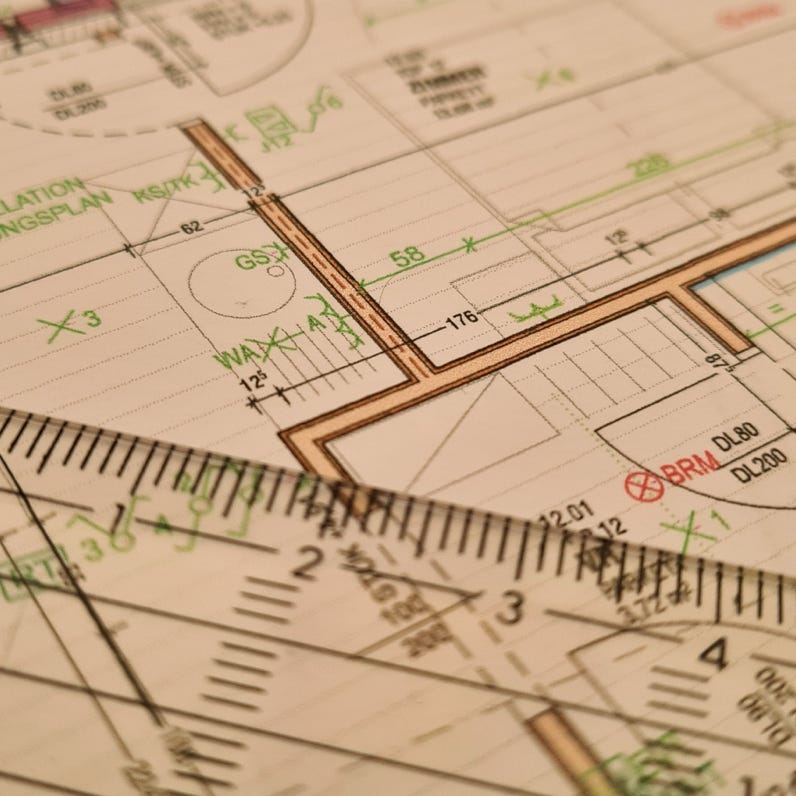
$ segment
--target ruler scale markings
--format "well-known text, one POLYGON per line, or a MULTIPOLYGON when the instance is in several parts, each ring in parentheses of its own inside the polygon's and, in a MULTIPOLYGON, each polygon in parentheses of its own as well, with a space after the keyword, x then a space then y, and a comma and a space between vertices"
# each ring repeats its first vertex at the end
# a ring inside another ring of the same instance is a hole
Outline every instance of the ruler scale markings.
POLYGON ((354 505, 357 499, 361 495, 360 486, 355 484, 349 486, 346 488, 347 496, 343 504, 343 512, 341 524, 342 531, 346 530, 351 519, 354 514, 355 507, 354 505))
POLYGON ((319 526, 318 535, 320 539, 325 536, 327 529, 333 526, 333 519, 332 519, 334 508, 338 500, 340 491, 342 485, 338 482, 332 485, 324 504, 323 518, 319 526))
MULTIPOLYGON (((487 515, 485 520, 483 522, 488 531, 491 520, 491 515, 487 515)), ((133 449, 134 446, 128 449, 128 456, 125 457, 128 462, 131 459, 134 452, 133 449)), ((413 500, 415 499, 411 499, 405 502, 405 506, 409 509, 409 507, 414 505, 413 500)), ((659 569, 662 564, 663 560, 659 553, 659 558, 656 564, 659 569)), ((149 457, 153 450, 152 444, 147 450, 147 457, 149 457)), ((468 514, 469 513, 465 512, 465 518, 464 525, 466 526, 468 523, 468 514)), ((260 474, 259 482, 261 482, 264 477, 264 472, 259 470, 260 474)), ((121 435, 116 434, 113 438, 118 444, 118 439, 121 435)), ((189 450, 187 453, 187 459, 190 459, 190 455, 194 452, 189 450)), ((497 559, 501 559, 501 553, 499 548, 497 555, 497 559)), ((184 471, 186 463, 186 459, 184 457, 183 462, 184 467, 180 468, 184 471)), ((78 433, 82 434, 86 427, 82 427, 78 433)), ((448 513, 452 517, 453 510, 449 508, 448 513)), ((410 512, 405 510, 404 517, 408 516, 410 512)), ((407 522, 402 522, 403 527, 407 527, 407 522)), ((607 547, 603 547, 602 550, 606 552, 609 548, 607 547)), ((207 462, 207 456, 205 456, 202 463, 207 462)), ((77 438, 78 437, 73 437, 73 445, 77 438)), ((472 515, 470 512, 469 520, 472 521, 472 515)), ((59 428, 64 428, 64 423, 59 428)), ((339 489, 339 484, 336 484, 337 488, 339 489)), ((108 457, 106 452, 106 461, 108 457)), ((206 465, 204 465, 204 469, 206 469, 206 465)), ((368 494, 372 496, 372 492, 368 494)), ((605 563, 603 560, 603 567, 605 563)), ((430 507, 428 510, 431 511, 430 507)), ((507 529, 508 525, 505 526, 507 529)), ((483 545, 480 546, 483 548, 483 545)), ((372 503, 372 497, 371 500, 372 503)), ((482 552, 483 555, 483 549, 482 552)))
MULTIPOLYGON (((319 490, 321 479, 317 476, 313 476, 313 480, 310 494, 304 499, 305 503, 305 508, 303 516, 305 520, 309 518, 315 507, 314 502, 319 490)), ((333 501, 330 499, 327 505, 326 514, 327 518, 333 504, 333 501)))
POLYGON ((211 459, 212 454, 208 451, 203 458, 199 469, 193 481, 190 491, 191 495, 195 495, 201 482, 208 465, 211 459))
POLYGON ((169 445, 161 462, 160 466, 153 482, 153 487, 158 487, 170 461, 172 455, 176 447, 174 444, 169 445))
POLYGON ((603 581, 603 575, 610 548, 610 539, 606 538, 601 540, 599 556, 599 560, 597 576, 597 581, 598 585, 601 585, 603 581))
POLYGON ((382 505, 383 513, 381 524, 378 533, 379 536, 384 536, 387 530, 387 526, 390 519, 393 506, 397 496, 393 493, 388 493, 386 502, 382 505))
POLYGON ((266 621, 282 624, 287 624, 289 620, 284 617, 264 612, 255 611, 251 609, 247 609, 236 607, 233 610, 237 613, 242 615, 265 620, 266 621))
POLYGON ((566 529, 564 529, 560 538, 558 555, 556 569, 556 576, 559 576, 563 573, 565 560, 566 548, 571 533, 566 529))
POLYGON ((25 458, 30 458, 49 424, 51 418, 46 418, 43 423, 39 423, 39 429, 27 450, 25 454, 25 458))
POLYGON ((16 410, 12 410, 6 413, 6 417, 3 423, 0 427, 0 436, 1 438, 6 429, 16 415, 16 410))
POLYGON ((700 558, 697 565, 697 576, 696 599, 696 603, 697 607, 701 607, 702 603, 703 587, 704 562, 700 558))
POLYGON ((246 748, 245 744, 234 739, 229 739, 192 729, 188 731, 191 736, 200 739, 226 746, 229 746, 237 748, 246 748))
POLYGON ((113 537, 116 533, 120 522, 121 522, 125 509, 124 505, 120 503, 116 503, 116 512, 112 522, 111 523, 109 528, 110 536, 113 537))
POLYGON ((506 548, 508 541, 508 537, 511 524, 511 520, 507 517, 503 521, 497 555, 497 562, 500 563, 504 560, 505 556, 506 548))
POLYGON ((102 434, 102 430, 97 430, 91 443, 84 457, 81 461, 80 465, 80 469, 84 470, 92 456, 94 451, 96 448, 102 434))
POLYGON ((655 589, 653 595, 656 599, 660 598, 662 582, 662 571, 665 553, 664 555, 659 549, 656 554, 655 573, 655 589))
POLYGON ((536 572, 541 572, 544 565, 546 548, 547 543, 549 526, 545 523, 540 539, 537 554, 536 572))
POLYGON ((181 463, 174 477, 172 484, 172 490, 175 491, 180 487, 180 483, 184 474, 186 473, 186 469, 191 458, 194 452, 193 448, 188 448, 185 452, 181 463))
MULTIPOLYGON (((542 589, 534 593, 542 597, 539 607, 544 608, 547 615, 577 621, 587 627, 601 628, 611 635, 626 629, 636 638, 661 641, 678 637, 646 629, 645 623, 636 628, 626 627, 622 619, 605 612, 608 605, 624 605, 625 590, 630 590, 626 572, 636 572, 636 593, 656 595, 663 601, 663 580, 673 575, 674 592, 666 593, 668 600, 664 605, 682 605, 689 611, 697 610, 698 595, 708 582, 716 591, 716 603, 705 609, 711 611, 711 622, 720 622, 724 595, 721 579, 728 573, 720 562, 705 564, 704 559, 671 554, 652 549, 653 555, 647 555, 645 546, 638 546, 604 537, 594 537, 584 532, 563 527, 551 528, 540 523, 538 542, 533 534, 537 527, 529 520, 519 522, 487 512, 440 504, 435 501, 376 490, 358 491, 354 485, 326 481, 315 476, 310 481, 304 476, 250 462, 238 462, 230 458, 214 460, 208 452, 191 449, 179 449, 173 446, 170 450, 180 450, 176 479, 181 484, 186 473, 195 469, 197 474, 191 479, 192 493, 205 492, 211 482, 219 483, 218 474, 211 474, 211 466, 219 466, 219 474, 228 469, 236 471, 235 483, 227 482, 228 496, 227 505, 207 509, 214 517, 232 513, 235 497, 242 497, 241 512, 245 505, 249 508, 264 495, 266 507, 299 526, 317 532, 319 508, 322 515, 322 526, 330 527, 335 506, 352 507, 361 527, 366 528, 377 503, 383 513, 380 531, 392 556, 405 548, 408 561, 425 560, 437 567, 429 558, 429 541, 434 534, 439 534, 439 548, 453 530, 458 537, 458 544, 454 549, 437 551, 440 556, 447 555, 450 561, 468 561, 470 566, 486 567, 485 573, 503 573, 498 580, 485 580, 486 588, 506 595, 522 594, 526 589, 542 589), (560 597, 576 586, 588 590, 590 602, 575 612, 554 609, 560 597), (536 571, 533 576, 526 576, 525 561, 531 541, 536 545, 536 571), (506 579, 517 583, 522 592, 504 592, 506 579), (294 510, 303 486, 306 491, 303 511, 294 510), (557 544, 557 554, 553 557, 544 555, 548 543, 557 544), (477 527, 479 540, 470 545, 469 540, 477 527), (490 532, 500 532, 494 544, 489 543, 490 532), (638 561, 628 559, 629 555, 634 556, 638 561)), ((443 583, 437 584, 426 578, 413 578, 399 567, 399 574, 370 572, 369 577, 377 583, 402 581, 413 586, 413 590, 427 589, 429 594, 435 595, 432 611, 428 616, 415 617, 403 628, 399 626, 388 636, 382 634, 382 640, 372 640, 362 648, 372 650, 362 657, 363 662, 374 664, 371 657, 391 645, 403 645, 412 634, 424 634, 443 615, 446 625, 455 628, 472 609, 479 615, 481 601, 487 592, 479 588, 457 589, 455 575, 451 583, 447 574, 443 583), (444 604, 445 593, 455 596, 456 602, 444 604), (476 607, 462 610, 464 605, 476 607)), ((253 623, 291 628, 301 636, 303 624, 296 624, 292 618, 275 612, 294 610, 294 599, 287 600, 268 590, 277 588, 294 590, 298 587, 290 573, 295 564, 291 562, 282 572, 283 581, 266 576, 271 573, 276 576, 280 569, 262 569, 262 563, 256 571, 267 575, 246 575, 247 579, 258 591, 240 591, 240 597, 254 607, 249 609, 245 604, 228 607, 232 612, 248 625, 239 628, 229 625, 218 625, 219 629, 245 634, 256 633, 253 623), (257 610, 257 603, 264 606, 266 610, 257 610)), ((785 590, 784 576, 767 577, 762 570, 735 567, 731 571, 736 587, 726 596, 734 604, 733 616, 742 616, 748 622, 756 622, 762 628, 781 626, 791 615, 791 611, 785 612, 782 596, 785 590), (751 577, 755 583, 754 599, 750 593, 749 605, 744 605, 743 583, 751 577), (772 607, 769 612, 765 608, 768 601, 772 607)), ((92 438, 91 450, 95 449, 101 438, 108 446, 101 465, 96 471, 96 483, 114 483, 120 471, 134 473, 133 488, 134 493, 154 461, 158 444, 154 441, 97 430, 92 438), (108 463, 123 444, 127 445, 122 463, 118 469, 111 470, 108 463)), ((220 689, 235 689, 265 695, 265 690, 255 691, 252 685, 234 679, 235 675, 270 677, 278 688, 279 674, 257 665, 256 657, 271 657, 276 654, 249 645, 224 641, 222 647, 225 653, 222 657, 207 657, 207 666, 217 665, 227 670, 232 677, 226 677, 206 671, 207 681, 220 689)), ((248 550, 254 553, 277 553, 279 549, 227 536, 223 525, 216 528, 208 517, 199 528, 186 523, 174 522, 182 516, 187 520, 193 516, 183 502, 182 515, 174 515, 168 510, 168 531, 194 540, 190 545, 175 543, 180 548, 192 549, 192 545, 214 545, 200 548, 212 559, 225 560, 225 551, 248 550)), ((35 422, 40 424, 37 446, 42 447, 45 439, 47 446, 41 461, 32 461, 27 471, 34 477, 45 458, 49 460, 59 444, 74 451, 77 438, 85 436, 86 428, 73 427, 60 421, 56 424, 50 423, 45 432, 40 432, 45 423, 36 418, 35 422)), ((662 682, 652 688, 671 695, 669 703, 653 699, 648 702, 654 709, 668 712, 687 725, 690 719, 699 719, 694 710, 675 703, 680 694, 675 687, 662 682)), ((518 631, 529 619, 516 619, 504 596, 490 611, 486 618, 497 616, 504 624, 495 626, 502 638, 512 639, 512 622, 518 621, 518 631)), ((122 538, 125 503, 108 503, 106 511, 110 521, 97 517, 98 526, 109 527, 112 537, 122 538)), ((222 693, 206 693, 196 697, 231 710, 240 709, 262 711, 265 707, 228 698, 222 693)), ((170 479, 148 494, 142 506, 158 515, 160 502, 174 489, 170 479)), ((139 543, 160 544, 164 552, 176 545, 165 536, 160 542, 155 535, 144 537, 139 535, 139 543)), ((85 597, 99 605, 123 605, 109 596, 95 595, 93 591, 85 597)), ((133 518, 136 522, 158 530, 160 521, 141 516, 133 518)), ((190 612, 173 614, 175 621, 194 623, 202 616, 192 617, 190 612)), ((64 477, 69 479, 71 470, 79 472, 78 460, 68 453, 72 468, 65 466, 64 477)), ((158 605, 126 603, 131 610, 153 611, 158 605)), ((169 456, 162 447, 157 453, 162 456, 160 476, 167 471, 169 456)), ((318 580, 314 562, 300 558, 300 562, 312 566, 304 571, 312 574, 311 580, 318 580)), ((29 444, 24 447, 18 443, 15 456, 24 463, 29 444)), ((295 606, 304 605, 305 593, 295 591, 295 606)), ((41 583, 42 591, 61 591, 55 584, 41 583)), ((14 580, 0 571, 0 584, 12 584, 14 580)), ((431 677, 433 672, 421 666, 418 675, 431 677)), ((18 417, 17 424, 29 427, 33 420, 25 424, 23 417, 18 417)), ((787 588, 796 590, 793 580, 789 579, 787 588)), ((131 660, 131 674, 137 668, 136 661, 131 660)), ((360 565, 351 568, 360 574, 363 570, 360 565)), ((672 670, 685 671, 683 663, 672 670)), ((650 623, 654 624, 655 612, 650 614, 650 623)), ((187 556, 183 561, 188 565, 193 560, 187 556)), ((362 538, 363 543, 369 542, 366 533, 362 538)), ((401 566, 391 558, 392 566, 401 566)), ((127 486, 121 485, 116 490, 125 490, 127 486)), ((690 724, 681 732, 691 731, 690 724)))
POLYGON ((360 524, 360 528, 363 533, 369 533, 368 525, 376 500, 376 490, 372 488, 366 488, 366 501, 365 506, 359 520, 360 524))
POLYGON ((294 602, 280 598, 272 597, 268 595, 263 595, 252 592, 244 591, 240 591, 239 595, 247 598, 277 605, 291 608, 295 606, 294 602))
POLYGON ((676 561, 676 572, 675 589, 674 593, 676 602, 680 602, 681 598, 682 588, 683 564, 683 557, 682 553, 678 553, 676 561))
POLYGON ((202 754, 195 752, 191 752, 188 756, 192 760, 209 763, 227 768, 234 768, 238 769, 242 766, 238 762, 219 757, 202 754))
POLYGON ((30 412, 26 417, 9 446, 7 450, 8 453, 12 453, 16 447, 19 441, 33 416, 30 412))
POLYGON ((579 582, 582 578, 583 572, 585 565, 587 538, 586 534, 581 534, 579 552, 577 558, 577 563, 575 576, 575 580, 579 582))
POLYGON ((215 480, 210 490, 209 497, 211 501, 214 501, 222 480, 231 462, 230 456, 225 456, 218 469, 218 472, 215 480))
POLYGON ((229 679, 216 676, 209 676, 207 679, 212 682, 233 687, 241 690, 254 692, 257 693, 264 693, 265 689, 260 686, 253 685, 229 679))
POLYGON ((441 553, 446 550, 452 521, 454 512, 453 506, 448 506, 445 515, 438 545, 438 549, 441 553))
POLYGON ((300 490, 302 485, 302 479, 300 478, 293 478, 293 483, 287 503, 283 513, 287 517, 291 517, 300 490))
POLYGON ((254 576, 246 576, 246 581, 276 589, 293 592, 298 592, 299 588, 292 584, 284 583, 254 576))
POLYGON ((515 581, 521 580, 524 568, 524 563, 531 523, 529 520, 523 522, 518 554, 515 568, 514 577, 515 581))
POLYGON ((435 502, 429 501, 424 514, 419 534, 416 541, 414 555, 419 558, 423 553, 425 549, 425 543, 432 515, 436 508, 435 502))
POLYGON ((216 658, 212 660, 221 667, 236 669, 236 670, 266 677, 271 677, 273 672, 262 668, 230 661, 225 659, 216 658))
MULTIPOLYGON (((272 734, 276 737, 287 737, 264 728, 241 725, 223 719, 219 719, 169 706, 164 708, 170 713, 188 718, 198 718, 211 721, 218 726, 230 729, 239 729, 253 733, 272 734)), ((437 675, 436 679, 441 681, 462 682, 474 689, 495 691, 519 698, 531 699, 535 702, 545 703, 546 699, 515 689, 503 688, 475 680, 470 681, 452 676, 437 675)), ((527 790, 508 787, 501 787, 497 784, 458 776, 453 773, 452 778, 467 782, 477 782, 481 785, 492 785, 494 789, 512 793, 536 793, 527 790)), ((631 716, 623 716, 623 718, 638 721, 651 728, 664 730, 672 724, 631 716)), ((745 743, 741 747, 748 751, 765 751, 778 756, 782 754, 781 750, 774 750, 757 744, 745 743)), ((692 737, 708 740, 715 740, 716 736, 712 733, 692 730, 687 733, 692 737)), ((317 646, 293 641, 285 643, 290 643, 297 648, 313 649, 317 646)), ((609 711, 604 711, 597 708, 591 708, 586 710, 593 715, 610 715, 609 711)), ((582 705, 562 703, 558 706, 573 710, 584 709, 582 705)), ((383 666, 400 669, 400 665, 386 662, 380 662, 383 666)), ((111 693, 110 697, 120 701, 126 701, 123 697, 111 693)), ((395 761, 383 757, 384 761, 400 765, 401 761, 395 761)), ((355 756, 358 756, 355 750, 347 750, 355 756)), ((294 740, 305 740, 298 737, 294 736, 294 740)), ((785 753, 790 761, 793 757, 785 753)), ((438 770, 439 775, 446 772, 438 770)))
POLYGON ((158 441, 152 441, 145 458, 140 468, 139 468, 135 478, 130 488, 130 495, 135 495, 140 485, 144 475, 159 445, 158 441))
POLYGON ((227 518, 231 512, 232 506, 238 494, 243 477, 248 467, 248 461, 245 463, 239 463, 236 469, 237 469, 236 477, 229 493, 229 495, 222 512, 222 517, 227 518))
POLYGON ((486 545, 491 523, 493 518, 491 513, 487 512, 483 518, 481 532, 477 549, 476 555, 479 559, 483 558, 486 549, 486 545))
POLYGON ((616 577, 615 596, 615 600, 617 604, 621 603, 624 588, 625 570, 626 560, 628 548, 626 543, 622 543, 619 564, 619 571, 616 577))
POLYGON ((201 694, 202 698, 212 702, 214 702, 228 706, 241 708, 246 710, 255 711, 260 710, 257 706, 250 703, 246 703, 239 700, 234 700, 227 698, 203 693, 201 694))
POLYGON ((404 512, 399 525, 398 538, 399 541, 405 539, 407 533, 409 520, 415 504, 415 498, 410 496, 406 501, 404 512))
POLYGON ((735 606, 736 614, 740 615, 743 607, 744 572, 743 567, 738 567, 736 574, 736 593, 733 601, 735 606))
POLYGON ((234 783, 228 780, 212 777, 196 772, 186 771, 179 769, 173 769, 173 773, 178 776, 198 781, 203 784, 227 787, 234 787, 234 783))
POLYGON ((642 545, 639 552, 639 563, 636 581, 636 593, 640 594, 646 584, 646 555, 647 551, 645 546, 642 545))
POLYGON ((37 473, 40 473, 44 470, 48 463, 52 454, 61 438, 65 429, 66 429, 68 424, 65 420, 59 427, 50 445, 43 456, 37 468, 37 473))
POLYGON ((131 442, 128 442, 128 449, 119 467, 116 472, 116 477, 119 478, 123 477, 125 471, 131 459, 140 440, 139 436, 135 436, 131 442))
POLYGON ((121 438, 121 433, 116 433, 113 438, 99 467, 98 474, 103 474, 121 438))
POLYGON ((260 492, 260 487, 268 469, 266 465, 256 465, 256 469, 257 475, 253 482, 250 494, 246 501, 248 508, 252 507, 256 501, 260 492))
POLYGON ((472 521, 474 510, 469 508, 468 508, 465 513, 464 517, 462 521, 462 525, 460 533, 458 551, 459 555, 464 554, 467 544, 470 526, 472 521))
POLYGON ((265 511, 268 513, 272 512, 278 491, 279 490, 283 479, 286 472, 283 468, 279 468, 277 471, 272 490, 265 507, 265 511))

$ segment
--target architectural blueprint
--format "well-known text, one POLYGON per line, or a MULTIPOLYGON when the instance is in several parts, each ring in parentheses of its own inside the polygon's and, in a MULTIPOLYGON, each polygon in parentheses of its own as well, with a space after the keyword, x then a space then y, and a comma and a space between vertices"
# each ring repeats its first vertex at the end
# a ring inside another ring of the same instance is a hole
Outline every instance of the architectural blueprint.
POLYGON ((79 3, 7 6, 0 40, 4 174, 0 204, 2 404, 286 465, 523 516, 548 511, 567 519, 567 506, 587 501, 596 530, 695 551, 750 533, 769 540, 739 554, 761 561, 788 543, 796 495, 792 489, 796 400, 794 213, 796 171, 791 65, 796 7, 789 3, 533 2, 223 2, 79 3))
MULTIPOLYGON (((162 0, 7 0, 0 4, 0 408, 0 452, 68 466, 97 458, 112 469, 150 472, 159 454, 138 441, 154 439, 186 454, 181 468, 168 456, 161 465, 177 489, 205 498, 211 473, 235 479, 229 505, 246 493, 250 508, 267 504, 259 485, 230 463, 239 458, 525 520, 546 532, 572 532, 796 576, 796 0, 162 0), (129 459, 120 454, 94 427, 108 428, 131 443, 129 459)), ((559 793, 611 752, 583 758, 531 790, 517 778, 515 792, 559 793)), ((64 522, 111 536, 136 503, 119 502, 111 532, 76 500, 64 522)), ((68 534, 56 540, 85 569, 106 555, 88 544, 71 546, 68 534)), ((346 516, 366 516, 378 504, 351 492, 346 516)), ((39 527, 30 503, 7 526, 39 527)), ((64 499, 88 481, 47 486, 64 499)), ((182 524, 196 537, 201 512, 193 507, 182 524)), ((570 738, 567 720, 554 715, 552 735, 570 738)), ((645 741, 632 733, 623 748, 630 757, 645 741)), ((588 793, 619 793, 600 780, 588 793)), ((749 778, 744 796, 767 792, 749 778)), ((492 613, 512 618, 497 596, 492 613)), ((721 644, 704 658, 724 663, 721 644)), ((465 788, 495 785, 487 774, 465 788)), ((754 675, 767 687, 779 672, 754 675)), ((6 575, 20 587, 21 570, 8 569, 6 575)), ((154 514, 149 525, 174 530, 154 514)))

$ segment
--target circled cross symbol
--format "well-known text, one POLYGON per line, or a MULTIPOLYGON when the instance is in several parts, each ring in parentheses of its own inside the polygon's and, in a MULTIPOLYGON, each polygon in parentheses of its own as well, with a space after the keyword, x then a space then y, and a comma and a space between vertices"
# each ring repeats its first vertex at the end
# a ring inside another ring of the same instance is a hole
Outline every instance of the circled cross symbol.
POLYGON ((660 499, 664 493, 664 482, 656 475, 646 471, 635 471, 628 474, 625 479, 624 486, 626 492, 631 498, 640 502, 654 502, 660 499))

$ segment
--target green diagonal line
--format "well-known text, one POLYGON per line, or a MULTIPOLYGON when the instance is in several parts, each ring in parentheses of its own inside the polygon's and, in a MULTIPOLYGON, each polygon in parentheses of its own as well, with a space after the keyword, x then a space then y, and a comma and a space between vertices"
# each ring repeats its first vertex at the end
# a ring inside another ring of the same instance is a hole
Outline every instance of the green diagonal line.
MULTIPOLYGON (((565 204, 550 211, 541 213, 474 240, 476 246, 541 221, 630 188, 638 184, 717 156, 757 141, 781 130, 787 129, 796 125, 796 120, 786 120, 766 129, 721 146, 680 161, 657 173, 638 177, 622 182, 603 190, 565 204)), ((364 288, 425 265, 464 251, 467 247, 463 245, 430 257, 410 265, 361 283, 364 288)))
POLYGON ((796 318, 796 313, 793 313, 773 323, 767 325, 763 328, 754 332, 746 332, 745 335, 748 339, 752 339, 785 323, 796 318))

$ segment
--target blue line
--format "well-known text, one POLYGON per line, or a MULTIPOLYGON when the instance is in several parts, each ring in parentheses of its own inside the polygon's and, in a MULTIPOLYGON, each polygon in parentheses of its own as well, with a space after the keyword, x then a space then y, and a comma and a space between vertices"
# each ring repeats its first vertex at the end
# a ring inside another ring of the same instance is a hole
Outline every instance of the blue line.
POLYGON ((792 242, 765 254, 761 255, 727 270, 714 275, 703 281, 692 286, 692 290, 699 290, 711 284, 719 281, 736 273, 759 263, 775 257, 788 250, 796 247, 796 242, 792 242))

